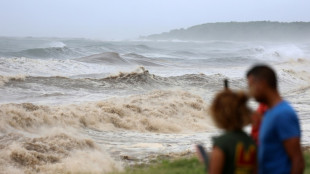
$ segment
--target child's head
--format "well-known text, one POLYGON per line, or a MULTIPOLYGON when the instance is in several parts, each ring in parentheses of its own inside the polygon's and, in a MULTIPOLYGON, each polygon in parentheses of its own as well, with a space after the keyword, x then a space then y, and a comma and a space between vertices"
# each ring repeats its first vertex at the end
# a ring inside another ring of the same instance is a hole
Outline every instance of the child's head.
POLYGON ((247 102, 248 98, 246 94, 242 92, 234 92, 230 90, 226 90, 217 94, 212 103, 210 109, 211 115, 216 125, 220 128, 226 130, 240 130, 246 125, 250 122, 251 109, 247 106, 247 102))

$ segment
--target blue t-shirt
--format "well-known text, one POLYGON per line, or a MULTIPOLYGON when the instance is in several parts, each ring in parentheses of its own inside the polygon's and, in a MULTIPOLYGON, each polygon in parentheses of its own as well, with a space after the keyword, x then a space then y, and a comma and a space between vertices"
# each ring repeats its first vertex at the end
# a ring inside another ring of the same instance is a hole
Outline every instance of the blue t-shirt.
POLYGON ((297 137, 301 137, 300 125, 298 120, 297 115, 289 103, 285 101, 282 101, 274 107, 270 109, 265 113, 260 130, 259 139, 258 153, 259 169, 259 174, 289 174, 291 169, 291 163, 289 158, 284 148, 283 141, 292 138, 297 137))

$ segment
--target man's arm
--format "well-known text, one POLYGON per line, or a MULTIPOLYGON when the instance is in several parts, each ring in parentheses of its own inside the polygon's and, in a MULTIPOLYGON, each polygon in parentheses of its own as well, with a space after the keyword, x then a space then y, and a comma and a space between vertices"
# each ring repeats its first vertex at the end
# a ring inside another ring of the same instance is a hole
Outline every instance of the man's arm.
POLYGON ((284 143, 284 147, 292 163, 291 174, 303 174, 304 168, 305 168, 305 164, 302 152, 301 149, 300 140, 299 136, 297 139, 297 137, 295 138, 290 138, 286 140, 284 140, 283 145, 284 143))

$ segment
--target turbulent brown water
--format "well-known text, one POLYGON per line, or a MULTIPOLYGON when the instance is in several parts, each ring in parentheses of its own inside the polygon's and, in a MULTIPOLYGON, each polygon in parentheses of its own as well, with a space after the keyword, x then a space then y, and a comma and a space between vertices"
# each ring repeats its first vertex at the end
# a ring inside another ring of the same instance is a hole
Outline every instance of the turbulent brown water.
MULTIPOLYGON (((306 43, 265 43, 220 41, 200 42, 150 42, 142 41, 120 42, 108 42, 84 40, 25 38, 0 38, 0 173, 105 173, 116 170, 122 170, 127 164, 145 163, 159 155, 173 156, 193 152, 193 145, 199 142, 210 148, 212 135, 219 133, 208 116, 208 106, 215 93, 223 88, 223 79, 228 78, 232 89, 239 90, 246 90, 245 72, 252 64, 266 62, 276 69, 279 79, 281 93, 294 107, 299 115, 303 132, 302 145, 310 145, 310 70, 310 45, 306 43), (14 47, 4 44, 9 40, 16 46, 14 47)), ((252 100, 249 105, 255 110, 256 104, 252 100)))
MULTIPOLYGON (((29 103, 15 104, 4 104, 0 106, 0 129, 1 133, 0 140, 0 149, 2 156, 3 163, 1 165, 2 171, 19 172, 23 171, 32 173, 33 171, 46 173, 63 172, 78 172, 82 171, 91 172, 97 172, 108 171, 122 168, 121 161, 113 158, 119 158, 123 155, 114 156, 105 144, 101 145, 98 141, 102 141, 102 137, 93 137, 96 133, 105 134, 106 132, 114 134, 107 141, 115 141, 115 136, 119 136, 125 141, 127 141, 127 135, 126 131, 137 132, 142 132, 140 136, 136 133, 139 138, 144 132, 159 133, 184 133, 202 131, 208 130, 209 120, 207 116, 207 111, 206 104, 201 97, 182 91, 155 91, 148 94, 117 98, 108 99, 103 101, 64 105, 37 105, 29 103), (118 134, 124 134, 122 137, 118 134)), ((135 148, 146 148, 149 146, 162 147, 162 143, 147 143, 142 141, 135 144, 135 148)), ((142 154, 135 157, 140 159, 142 154)), ((151 135, 147 139, 152 139, 151 135)), ((119 144, 124 146, 126 143, 119 144)), ((130 139, 128 141, 132 143, 130 139)))
POLYGON ((173 133, 191 131, 201 131, 206 129, 207 119, 206 115, 207 113, 206 103, 200 97, 187 92, 177 91, 157 91, 143 95, 138 95, 121 98, 114 98, 103 101, 77 104, 54 106, 35 105, 30 103, 14 104, 4 104, 0 106, 1 122, 0 130, 3 132, 10 129, 22 130, 30 131, 39 127, 49 127, 76 128, 78 129, 87 128, 99 130, 109 130, 111 131, 120 129, 131 130, 142 132, 152 132, 173 133))

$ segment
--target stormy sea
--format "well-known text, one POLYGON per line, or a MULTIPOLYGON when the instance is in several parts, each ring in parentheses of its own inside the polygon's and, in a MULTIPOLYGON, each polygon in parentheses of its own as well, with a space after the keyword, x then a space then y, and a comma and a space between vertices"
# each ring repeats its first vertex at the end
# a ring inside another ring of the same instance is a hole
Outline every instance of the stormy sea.
MULTIPOLYGON (((228 79, 232 90, 247 90, 245 73, 253 65, 259 63, 269 64, 277 71, 281 95, 295 107, 301 122, 302 130, 302 146, 310 146, 310 42, 232 41, 219 40, 197 41, 165 40, 148 40, 104 41, 87 39, 67 38, 0 37, 0 173, 73 173, 77 172, 96 173, 104 173, 116 170, 121 170, 127 165, 134 163, 146 163, 160 155, 174 156, 194 151, 194 144, 201 143, 210 148, 212 135, 219 133, 209 117, 208 107, 217 91, 223 90, 223 80, 228 79)), ((250 105, 254 110, 258 104, 251 100, 250 105)))

